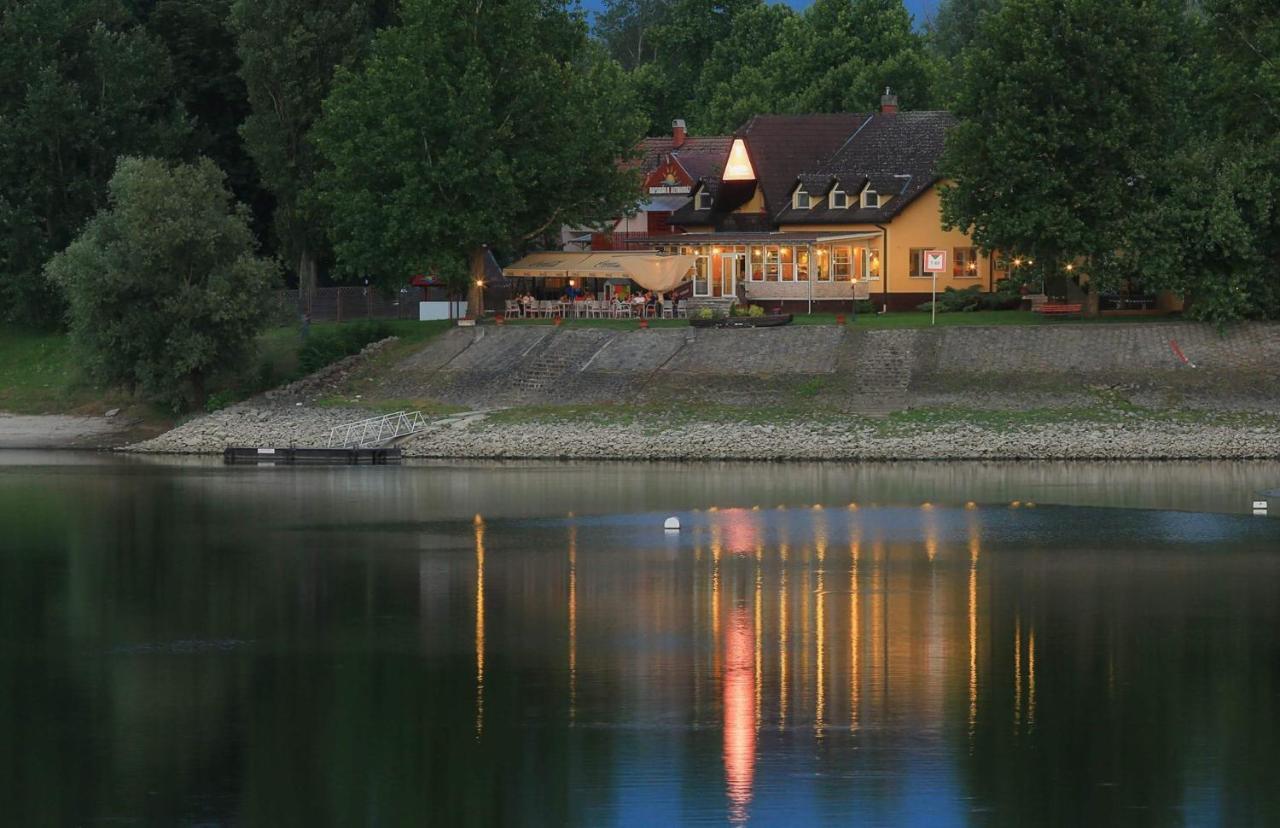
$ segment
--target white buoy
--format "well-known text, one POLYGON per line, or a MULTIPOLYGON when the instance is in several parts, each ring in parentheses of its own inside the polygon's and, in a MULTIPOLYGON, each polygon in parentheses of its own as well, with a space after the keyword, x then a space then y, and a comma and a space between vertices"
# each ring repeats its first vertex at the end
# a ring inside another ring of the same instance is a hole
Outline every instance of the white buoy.
POLYGON ((680 530, 680 522, 677 517, 672 516, 667 518, 664 524, 664 529, 669 532, 676 532, 680 530))

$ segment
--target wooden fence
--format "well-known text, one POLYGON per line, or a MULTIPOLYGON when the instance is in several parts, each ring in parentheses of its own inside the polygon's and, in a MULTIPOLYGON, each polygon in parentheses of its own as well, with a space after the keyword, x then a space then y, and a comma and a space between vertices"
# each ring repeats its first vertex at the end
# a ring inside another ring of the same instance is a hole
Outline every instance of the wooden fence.
POLYGON ((298 290, 276 291, 274 312, 280 321, 296 321, 308 312, 313 322, 338 322, 365 319, 417 319, 421 292, 411 288, 404 292, 388 295, 376 289, 355 286, 318 288, 307 297, 298 290))

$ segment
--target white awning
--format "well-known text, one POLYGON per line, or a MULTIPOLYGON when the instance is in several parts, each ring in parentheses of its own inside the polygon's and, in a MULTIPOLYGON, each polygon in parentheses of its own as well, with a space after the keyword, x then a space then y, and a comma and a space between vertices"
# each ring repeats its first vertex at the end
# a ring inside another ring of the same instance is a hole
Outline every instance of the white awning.
POLYGON ((556 251, 530 254, 503 270, 508 277, 539 278, 629 278, 645 289, 657 292, 668 292, 691 278, 697 257, 689 255, 662 255, 649 251, 577 252, 556 251))

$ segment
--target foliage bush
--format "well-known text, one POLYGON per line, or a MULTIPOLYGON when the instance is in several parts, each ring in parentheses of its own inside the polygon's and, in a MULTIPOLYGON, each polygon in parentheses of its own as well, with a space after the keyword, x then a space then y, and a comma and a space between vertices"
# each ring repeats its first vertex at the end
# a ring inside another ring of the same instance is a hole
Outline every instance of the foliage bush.
POLYGON ((754 318, 758 317, 762 317, 765 315, 765 311, 763 307, 759 305, 751 305, 748 310, 747 315, 754 318))
POLYGON ((234 391, 227 389, 210 394, 205 403, 204 410, 208 413, 213 413, 227 407, 236 401, 237 395, 234 391))
POLYGON ((127 386, 179 410, 205 407, 207 379, 219 372, 244 364, 269 314, 271 292, 280 279, 274 262, 257 257, 247 208, 234 202, 222 172, 207 158, 186 166, 157 159, 121 158, 108 186, 109 205, 90 220, 78 237, 46 266, 47 277, 68 293, 72 337, 92 375, 100 381, 127 386))
POLYGON ((701 320, 710 320, 716 317, 711 308, 703 307, 694 312, 693 318, 701 320))
POLYGON ((363 320, 356 322, 343 324, 311 332, 299 355, 299 365, 304 373, 312 373, 345 357, 358 353, 367 345, 392 335, 390 326, 383 321, 363 320))
MULTIPOLYGON (((948 287, 937 297, 937 309, 940 313, 973 311, 983 307, 983 297, 980 285, 972 285, 962 290, 957 290, 952 287, 948 287)), ((933 303, 927 302, 918 306, 919 311, 932 311, 933 303)))

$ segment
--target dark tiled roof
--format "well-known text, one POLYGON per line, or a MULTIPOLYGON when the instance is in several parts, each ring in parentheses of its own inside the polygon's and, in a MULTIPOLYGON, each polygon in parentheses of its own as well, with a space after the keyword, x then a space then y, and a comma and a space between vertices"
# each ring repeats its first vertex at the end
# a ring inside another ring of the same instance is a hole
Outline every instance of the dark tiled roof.
POLYGON ((715 177, 701 180, 694 190, 695 195, 699 188, 707 190, 711 195, 713 200, 711 210, 695 210, 695 198, 690 198, 686 204, 672 213, 668 220, 672 224, 719 225, 723 222, 733 220, 733 210, 749 201, 755 193, 757 183, 749 181, 725 181, 715 177))
POLYGON ((735 135, 744 139, 753 168, 764 194, 767 210, 773 215, 787 205, 798 174, 822 172, 821 165, 835 153, 854 131, 867 120, 868 116, 854 113, 783 115, 758 115, 749 120, 735 135))
POLYGON ((640 163, 643 170, 649 171, 660 165, 667 154, 674 154, 687 171, 696 179, 705 173, 695 171, 690 165, 705 169, 707 174, 718 172, 728 154, 732 139, 728 136, 704 136, 700 137, 688 136, 679 149, 673 149, 673 138, 669 136, 643 138, 640 147, 640 163))
MULTIPOLYGON (((792 210, 788 199, 780 209, 772 212, 778 223, 868 223, 889 221, 914 199, 937 181, 937 164, 942 152, 946 132, 956 121, 944 110, 873 115, 826 161, 807 171, 816 177, 829 176, 839 180, 841 188, 850 194, 849 209, 830 209, 826 200, 820 201, 810 210, 792 210), (866 182, 882 196, 893 196, 884 207, 861 209, 857 196, 866 182)), ((788 189, 788 195, 797 181, 794 177, 788 189)))

